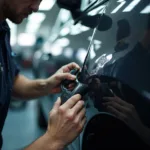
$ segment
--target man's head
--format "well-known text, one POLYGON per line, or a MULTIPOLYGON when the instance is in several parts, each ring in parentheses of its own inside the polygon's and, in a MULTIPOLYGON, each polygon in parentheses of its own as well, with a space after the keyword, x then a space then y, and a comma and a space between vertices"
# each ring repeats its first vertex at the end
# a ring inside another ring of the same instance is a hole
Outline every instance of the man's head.
POLYGON ((43 0, 2 0, 4 1, 3 6, 3 11, 4 17, 9 19, 13 22, 17 24, 21 23, 23 20, 25 18, 33 12, 39 11, 38 10, 40 3, 43 0))

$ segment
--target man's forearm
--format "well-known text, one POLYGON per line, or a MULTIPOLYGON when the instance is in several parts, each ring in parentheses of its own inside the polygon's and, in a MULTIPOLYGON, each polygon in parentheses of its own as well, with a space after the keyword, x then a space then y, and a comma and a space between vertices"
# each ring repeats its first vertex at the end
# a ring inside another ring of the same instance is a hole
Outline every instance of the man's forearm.
POLYGON ((63 150, 64 148, 62 145, 50 138, 48 134, 47 133, 45 134, 30 145, 23 150, 63 150))
POLYGON ((50 92, 50 88, 48 87, 48 83, 46 79, 43 79, 31 80, 21 75, 19 75, 19 78, 18 76, 15 82, 15 84, 13 88, 13 96, 18 98, 25 99, 32 99, 42 96, 48 95, 50 92))

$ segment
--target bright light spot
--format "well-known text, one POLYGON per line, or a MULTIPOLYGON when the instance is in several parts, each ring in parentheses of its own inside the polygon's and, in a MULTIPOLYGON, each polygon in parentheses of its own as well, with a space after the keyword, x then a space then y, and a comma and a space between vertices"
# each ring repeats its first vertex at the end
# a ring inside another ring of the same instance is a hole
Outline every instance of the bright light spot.
POLYGON ((40 5, 39 8, 40 11, 46 11, 50 10, 53 6, 55 2, 55 0, 43 0, 40 5))
POLYGON ((43 52, 45 53, 49 53, 50 51, 50 43, 48 42, 46 42, 43 47, 43 52))
POLYGON ((140 12, 140 13, 145 14, 149 14, 150 12, 150 3, 145 9, 140 12))
POLYGON ((65 47, 69 45, 70 44, 70 40, 67 38, 63 38, 56 40, 55 44, 61 46, 61 47, 65 47))
POLYGON ((7 19, 7 22, 10 28, 11 36, 10 42, 13 47, 16 43, 17 41, 17 25, 16 25, 7 19))
POLYGON ((68 27, 63 28, 60 32, 60 35, 63 36, 65 36, 69 34, 70 30, 70 28, 68 27))
POLYGON ((18 45, 23 46, 33 46, 35 44, 36 38, 34 34, 25 33, 21 33, 18 37, 18 45))
POLYGON ((81 33, 82 32, 81 29, 81 24, 78 24, 74 26, 73 24, 71 27, 70 35, 76 35, 81 33))
POLYGON ((82 25, 81 28, 82 32, 84 32, 90 30, 90 28, 82 25))
POLYGON ((97 45, 100 44, 98 45, 102 44, 102 41, 96 40, 92 41, 95 42, 93 43, 97 45))
POLYGON ((60 12, 60 18, 63 23, 67 22, 69 20, 70 16, 71 16, 70 11, 69 11, 65 9, 61 9, 60 12))
POLYGON ((109 62, 112 58, 113 56, 114 55, 110 54, 106 56, 107 60, 109 60, 109 62))
POLYGON ((90 30, 90 28, 82 25, 79 23, 80 24, 73 25, 71 26, 70 31, 70 35, 76 35, 86 31, 90 30))
POLYGON ((125 5, 126 1, 124 0, 120 0, 116 1, 120 3, 120 5, 111 12, 113 14, 117 12, 125 5))
POLYGON ((40 59, 40 58, 42 55, 41 51, 36 51, 34 55, 35 59, 40 59))
POLYGON ((104 5, 102 6, 101 6, 95 9, 88 13, 88 15, 93 16, 102 12, 104 12, 104 8, 107 6, 104 5))
POLYGON ((93 59, 96 55, 95 51, 94 50, 94 45, 92 45, 90 51, 90 58, 93 59))
POLYGON ((103 58, 107 55, 105 54, 102 55, 98 58, 96 59, 95 63, 96 63, 100 62, 98 61, 101 60, 101 58, 103 58))
POLYGON ((73 53, 73 49, 71 48, 67 48, 64 50, 64 54, 63 52, 64 56, 66 56, 68 58, 72 58, 73 53))
POLYGON ((38 29, 39 29, 41 24, 39 23, 28 22, 26 26, 26 32, 29 33, 36 33, 38 29))
POLYGON ((53 56, 57 56, 62 54, 63 48, 58 45, 54 44, 51 48, 51 51, 50 51, 53 56))
POLYGON ((80 63, 83 63, 85 58, 87 54, 87 52, 84 48, 80 48, 77 53, 76 56, 76 58, 80 61, 82 62, 80 63))
POLYGON ((124 12, 128 12, 132 11, 133 8, 137 5, 138 5, 138 3, 142 0, 135 0, 131 2, 123 11, 124 12))
POLYGON ((31 15, 30 15, 28 19, 28 21, 26 27, 26 32, 29 33, 36 33, 38 30, 41 24, 44 20, 46 16, 45 15, 44 13, 35 13, 31 15))
POLYGON ((101 48, 101 45, 100 44, 96 44, 95 46, 95 50, 97 50, 101 48))
POLYGON ((43 13, 37 12, 39 13, 33 13, 33 14, 29 16, 28 20, 31 22, 35 23, 39 23, 43 22, 46 17, 47 16, 43 13))

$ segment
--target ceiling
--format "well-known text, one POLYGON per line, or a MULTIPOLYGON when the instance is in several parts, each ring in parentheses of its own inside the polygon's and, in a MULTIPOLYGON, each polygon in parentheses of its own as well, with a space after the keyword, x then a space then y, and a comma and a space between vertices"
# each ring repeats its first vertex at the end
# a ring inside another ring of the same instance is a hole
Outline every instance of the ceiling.
MULTIPOLYGON (((56 4, 55 3, 54 6, 48 11, 39 11, 37 12, 41 12, 45 14, 46 16, 45 20, 41 23, 40 27, 36 33, 35 32, 36 36, 40 36, 38 35, 45 37, 43 38, 48 38, 50 36, 51 30, 55 23, 57 17, 60 10, 56 4)), ((18 25, 17 26, 15 34, 16 38, 18 38, 20 34, 25 33, 26 31, 26 27, 28 22, 28 18, 26 19, 24 19, 22 23, 18 25)), ((12 29, 12 33, 14 31, 13 27, 12 29)), ((11 26, 10 27, 11 29, 11 26)))

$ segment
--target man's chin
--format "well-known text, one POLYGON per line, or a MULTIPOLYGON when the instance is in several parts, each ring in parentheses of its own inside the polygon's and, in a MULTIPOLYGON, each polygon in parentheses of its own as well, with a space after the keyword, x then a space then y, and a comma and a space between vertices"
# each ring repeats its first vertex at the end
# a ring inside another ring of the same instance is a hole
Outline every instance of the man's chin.
POLYGON ((10 17, 10 19, 11 21, 16 24, 21 24, 22 23, 24 18, 11 19, 10 17))

